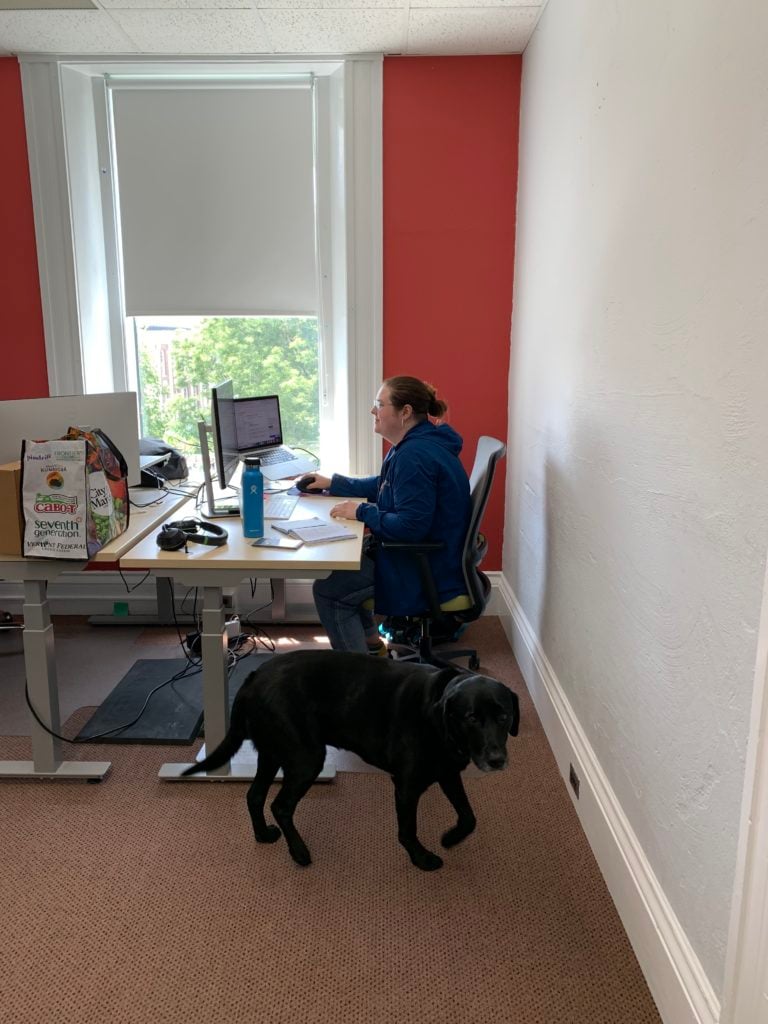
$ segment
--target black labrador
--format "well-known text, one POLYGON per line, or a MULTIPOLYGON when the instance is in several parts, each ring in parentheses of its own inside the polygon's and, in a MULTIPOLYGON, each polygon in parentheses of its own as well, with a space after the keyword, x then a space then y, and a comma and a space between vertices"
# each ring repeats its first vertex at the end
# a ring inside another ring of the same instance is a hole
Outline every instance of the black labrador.
POLYGON ((518 735, 519 707, 517 695, 497 680, 481 675, 469 675, 456 668, 440 669, 353 653, 325 651, 301 651, 277 655, 248 676, 234 699, 230 729, 221 744, 200 762, 184 770, 184 776, 223 766, 249 738, 258 752, 258 770, 246 798, 257 842, 275 842, 283 832, 292 858, 299 865, 311 864, 310 853, 292 821, 295 808, 322 770, 327 745, 352 751, 369 763, 390 773, 394 783, 399 840, 417 867, 430 871, 442 867, 442 859, 425 848, 417 837, 417 809, 419 798, 436 781, 458 814, 456 825, 442 836, 442 845, 449 849, 474 831, 476 820, 459 774, 471 761, 485 773, 506 767, 506 735, 518 735), (270 807, 279 827, 265 823, 264 807, 269 787, 281 767, 285 781, 270 807))

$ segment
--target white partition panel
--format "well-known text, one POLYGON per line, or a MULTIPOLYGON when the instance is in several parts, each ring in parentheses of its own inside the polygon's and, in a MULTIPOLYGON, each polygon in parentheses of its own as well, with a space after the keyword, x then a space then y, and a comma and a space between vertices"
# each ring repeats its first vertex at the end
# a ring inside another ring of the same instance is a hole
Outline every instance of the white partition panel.
POLYGON ((137 485, 140 479, 139 460, 139 432, 137 396, 133 391, 107 394, 63 396, 44 398, 0 401, 0 463, 19 460, 22 439, 49 439, 64 436, 69 426, 100 427, 121 451, 127 461, 130 484, 137 485))

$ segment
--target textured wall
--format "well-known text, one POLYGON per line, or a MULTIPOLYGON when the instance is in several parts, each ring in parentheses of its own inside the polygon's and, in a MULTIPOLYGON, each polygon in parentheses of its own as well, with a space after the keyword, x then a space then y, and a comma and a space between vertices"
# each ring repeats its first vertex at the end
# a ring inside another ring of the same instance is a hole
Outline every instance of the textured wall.
POLYGON ((647 1, 551 0, 524 58, 515 293, 510 380, 510 446, 504 570, 714 987, 720 991, 736 849, 749 704, 768 530, 768 369, 766 268, 768 264, 766 85, 766 5, 740 1, 726 8, 714 0, 647 1))
POLYGON ((48 396, 48 386, 36 250, 19 69, 16 58, 0 58, 0 228, 0 348, 3 360, 3 372, 0 378, 0 399, 48 396))

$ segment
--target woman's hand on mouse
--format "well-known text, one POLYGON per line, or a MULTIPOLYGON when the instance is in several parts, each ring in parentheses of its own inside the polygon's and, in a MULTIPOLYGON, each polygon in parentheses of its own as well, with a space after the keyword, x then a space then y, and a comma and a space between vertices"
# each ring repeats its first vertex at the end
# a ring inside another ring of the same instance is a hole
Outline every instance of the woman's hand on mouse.
POLYGON ((325 490, 329 488, 331 484, 331 478, 315 473, 313 473, 299 479, 297 486, 301 489, 312 491, 316 491, 325 490))

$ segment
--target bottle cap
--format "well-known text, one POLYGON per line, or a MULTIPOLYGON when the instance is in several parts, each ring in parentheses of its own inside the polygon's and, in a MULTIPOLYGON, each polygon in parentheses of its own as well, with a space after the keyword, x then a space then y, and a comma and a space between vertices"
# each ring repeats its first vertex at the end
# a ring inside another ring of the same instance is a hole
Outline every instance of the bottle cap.
POLYGON ((244 459, 244 463, 246 467, 260 467, 261 463, 260 458, 253 456, 249 456, 244 459))

